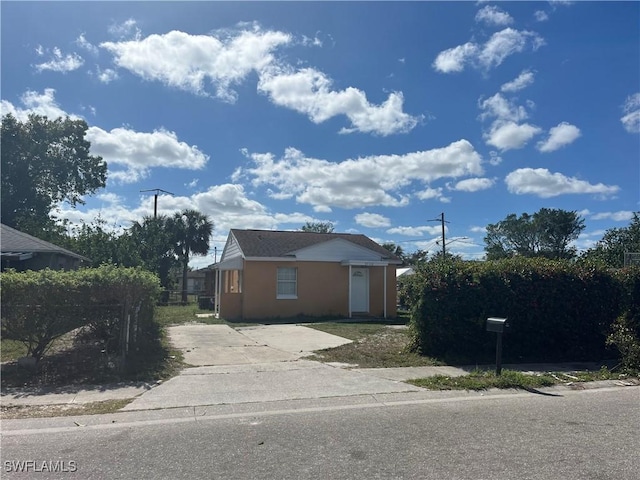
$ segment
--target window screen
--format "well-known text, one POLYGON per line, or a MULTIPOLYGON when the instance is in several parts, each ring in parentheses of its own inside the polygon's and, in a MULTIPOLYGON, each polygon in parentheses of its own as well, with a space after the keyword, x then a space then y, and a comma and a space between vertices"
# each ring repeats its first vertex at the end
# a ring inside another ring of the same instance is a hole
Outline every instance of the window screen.
POLYGON ((277 269, 277 298, 297 298, 297 268, 282 267, 277 269))

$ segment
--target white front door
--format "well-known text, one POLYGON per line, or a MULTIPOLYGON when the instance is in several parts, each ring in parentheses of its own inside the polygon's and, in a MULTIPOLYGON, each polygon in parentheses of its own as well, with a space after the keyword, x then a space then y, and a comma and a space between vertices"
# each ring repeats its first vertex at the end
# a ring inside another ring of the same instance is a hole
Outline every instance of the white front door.
POLYGON ((351 312, 369 312, 369 270, 366 268, 351 268, 351 312))

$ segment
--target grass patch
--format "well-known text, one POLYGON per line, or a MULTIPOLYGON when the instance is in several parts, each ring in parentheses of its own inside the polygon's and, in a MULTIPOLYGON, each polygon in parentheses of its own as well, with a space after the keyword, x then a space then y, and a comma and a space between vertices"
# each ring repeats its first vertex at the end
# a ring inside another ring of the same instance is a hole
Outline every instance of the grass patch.
POLYGON ((415 352, 409 351, 412 338, 409 329, 402 325, 391 325, 383 323, 337 322, 330 323, 311 324, 306 326, 353 340, 352 343, 339 346, 334 348, 322 350, 307 359, 325 362, 336 362, 356 365, 361 368, 424 366, 439 365, 442 363, 429 357, 422 356, 415 352))
POLYGON ((372 335, 382 334, 388 330, 388 326, 383 324, 371 323, 360 323, 356 322, 352 323, 342 322, 331 322, 327 323, 323 323, 305 324, 305 326, 331 334, 335 335, 355 341, 360 340, 372 335))
POLYGON ((133 399, 120 399, 114 400, 101 401, 78 405, 61 404, 53 405, 32 405, 0 406, 0 416, 3 420, 10 419, 39 418, 88 415, 104 414, 115 413, 131 402, 133 399))
POLYGON ((407 382, 416 386, 433 390, 485 390, 490 388, 511 389, 537 388, 555 385, 558 381, 549 374, 535 375, 531 375, 509 370, 504 370, 501 375, 497 376, 495 372, 481 371, 475 371, 467 375, 457 377, 453 377, 438 375, 431 377, 410 380, 407 382))
POLYGON ((613 372, 604 367, 598 371, 584 371, 567 373, 561 372, 552 372, 537 374, 530 374, 509 370, 503 370, 501 375, 497 376, 494 371, 484 371, 478 370, 467 375, 455 377, 439 375, 431 377, 409 380, 406 382, 416 386, 433 390, 484 390, 492 388, 505 389, 534 389, 556 385, 572 385, 587 382, 606 380, 620 380, 629 381, 633 384, 638 384, 637 375, 622 374, 613 372))
POLYGON ((158 306, 155 311, 155 320, 162 328, 171 325, 176 325, 195 322, 210 324, 218 324, 225 323, 224 321, 213 316, 207 317, 197 317, 196 314, 209 314, 214 313, 210 310, 201 310, 197 304, 189 304, 185 305, 180 305, 158 306))

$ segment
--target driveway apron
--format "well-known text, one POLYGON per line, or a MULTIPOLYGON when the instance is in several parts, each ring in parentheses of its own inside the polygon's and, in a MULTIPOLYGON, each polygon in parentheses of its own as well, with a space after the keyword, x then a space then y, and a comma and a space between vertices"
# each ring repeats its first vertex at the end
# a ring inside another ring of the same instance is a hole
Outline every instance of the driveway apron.
POLYGON ((302 358, 315 350, 334 347, 352 341, 300 325, 263 325, 233 329, 226 325, 188 324, 169 328, 169 336, 173 345, 184 352, 185 362, 195 367, 185 369, 177 376, 157 386, 138 397, 122 410, 140 410, 177 407, 320 398, 367 394, 405 392, 422 390, 405 383, 332 366, 302 358))

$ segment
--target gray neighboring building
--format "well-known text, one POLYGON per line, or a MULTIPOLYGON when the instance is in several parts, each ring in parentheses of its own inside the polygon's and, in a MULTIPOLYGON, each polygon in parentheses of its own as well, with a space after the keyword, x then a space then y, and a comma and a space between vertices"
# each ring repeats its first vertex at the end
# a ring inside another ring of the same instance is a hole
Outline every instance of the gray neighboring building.
POLYGON ((91 260, 66 249, 19 231, 0 223, 1 270, 12 268, 18 271, 31 270, 41 270, 47 268, 55 270, 74 270, 83 265, 88 265, 91 260))

